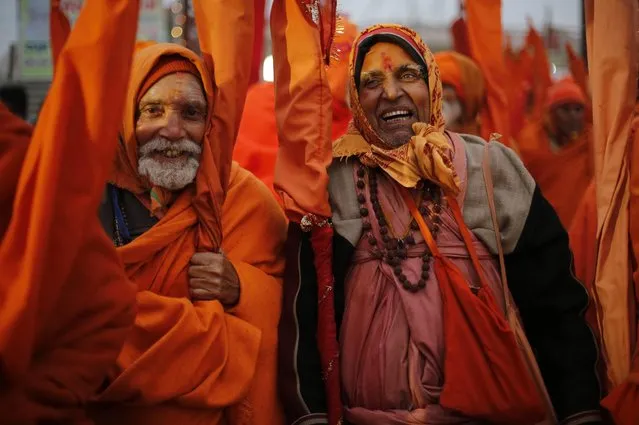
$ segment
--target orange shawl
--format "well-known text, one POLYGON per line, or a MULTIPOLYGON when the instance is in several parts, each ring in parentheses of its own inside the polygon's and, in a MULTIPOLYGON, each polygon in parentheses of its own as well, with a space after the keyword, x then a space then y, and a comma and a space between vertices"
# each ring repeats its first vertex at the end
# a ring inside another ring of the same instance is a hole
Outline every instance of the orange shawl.
MULTIPOLYGON (((275 335, 279 309, 279 276, 283 267, 279 254, 285 235, 283 215, 262 186, 258 187, 243 175, 233 198, 223 201, 235 189, 230 185, 228 195, 222 184, 221 170, 232 166, 221 164, 221 146, 227 143, 212 128, 212 114, 202 145, 202 154, 195 184, 183 190, 158 223, 131 243, 118 249, 128 275, 138 286, 138 313, 134 326, 118 359, 112 382, 102 395, 99 401, 123 403, 118 409, 96 409, 95 419, 100 423, 212 424, 223 423, 223 417, 232 418, 233 423, 275 423, 279 415, 275 395, 275 335), (241 303, 232 311, 225 311, 218 301, 192 303, 188 298, 188 268, 191 257, 198 251, 216 251, 221 247, 235 267, 241 279, 241 303), (258 238, 260 245, 251 244, 247 238, 258 238)), ((137 150, 134 127, 137 92, 155 63, 164 55, 178 54, 193 62, 198 69, 211 112, 218 99, 208 69, 196 55, 185 48, 170 44, 156 44, 141 49, 136 53, 124 119, 123 138, 112 179, 117 186, 144 196, 148 188, 135 170, 137 150)))
POLYGON ((0 186, 2 217, 7 217, 10 199, 15 193, 10 221, 1 223, 3 236, 0 245, 0 379, 3 383, 0 405, 3 424, 43 422, 84 423, 84 406, 97 392, 120 349, 133 318, 134 288, 126 279, 115 250, 100 225, 96 213, 114 152, 134 44, 139 5, 137 1, 121 0, 87 0, 72 33, 60 52, 53 82, 27 149, 28 127, 0 109, 2 158, 0 165, 3 176, 0 186))

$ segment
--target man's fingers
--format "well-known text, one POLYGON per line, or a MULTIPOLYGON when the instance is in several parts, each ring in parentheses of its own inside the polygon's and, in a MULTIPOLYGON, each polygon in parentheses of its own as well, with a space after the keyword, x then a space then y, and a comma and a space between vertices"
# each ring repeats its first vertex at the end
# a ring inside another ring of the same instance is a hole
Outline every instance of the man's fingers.
POLYGON ((222 267, 217 265, 194 265, 188 268, 188 273, 189 277, 194 278, 209 279, 213 279, 219 277, 222 273, 222 267))
POLYGON ((220 294, 216 291, 212 291, 207 289, 195 287, 190 287, 190 290, 189 290, 192 300, 205 300, 203 301, 217 300, 220 298, 220 294))
POLYGON ((208 252, 200 252, 193 255, 191 259, 191 265, 209 265, 215 263, 220 263, 223 257, 221 254, 208 252))
POLYGON ((210 282, 210 280, 201 278, 191 278, 189 281, 189 287, 192 289, 199 289, 206 290, 219 295, 220 291, 219 284, 210 282))

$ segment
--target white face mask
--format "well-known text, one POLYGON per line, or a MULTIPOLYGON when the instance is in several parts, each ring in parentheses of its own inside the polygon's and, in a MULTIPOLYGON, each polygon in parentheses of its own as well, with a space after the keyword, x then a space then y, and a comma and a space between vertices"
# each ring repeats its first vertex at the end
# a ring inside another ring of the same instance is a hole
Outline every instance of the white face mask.
POLYGON ((446 125, 449 126, 455 125, 461 116, 462 112, 461 103, 457 100, 452 101, 443 101, 442 111, 446 125))

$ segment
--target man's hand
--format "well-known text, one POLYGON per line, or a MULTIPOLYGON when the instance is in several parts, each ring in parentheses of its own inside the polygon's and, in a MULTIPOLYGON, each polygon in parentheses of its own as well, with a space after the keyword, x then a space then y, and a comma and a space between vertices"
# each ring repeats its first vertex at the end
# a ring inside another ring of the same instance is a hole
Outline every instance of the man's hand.
POLYGON ((240 291, 240 283, 239 278, 235 269, 231 262, 221 253, 207 253, 197 253, 193 255, 188 272, 190 277, 189 284, 192 301, 203 301, 218 300, 226 307, 232 307, 239 301, 240 291))

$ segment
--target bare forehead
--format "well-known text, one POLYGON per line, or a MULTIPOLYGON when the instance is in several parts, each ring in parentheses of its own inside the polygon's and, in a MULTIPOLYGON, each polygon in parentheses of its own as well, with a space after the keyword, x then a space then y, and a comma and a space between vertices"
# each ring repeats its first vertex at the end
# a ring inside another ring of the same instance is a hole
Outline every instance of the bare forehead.
POLYGON ((206 99, 202 85, 199 79, 191 73, 183 72, 176 72, 163 77, 150 87, 140 100, 141 103, 151 101, 160 101, 164 102, 179 101, 191 101, 195 102, 206 103, 206 99))

